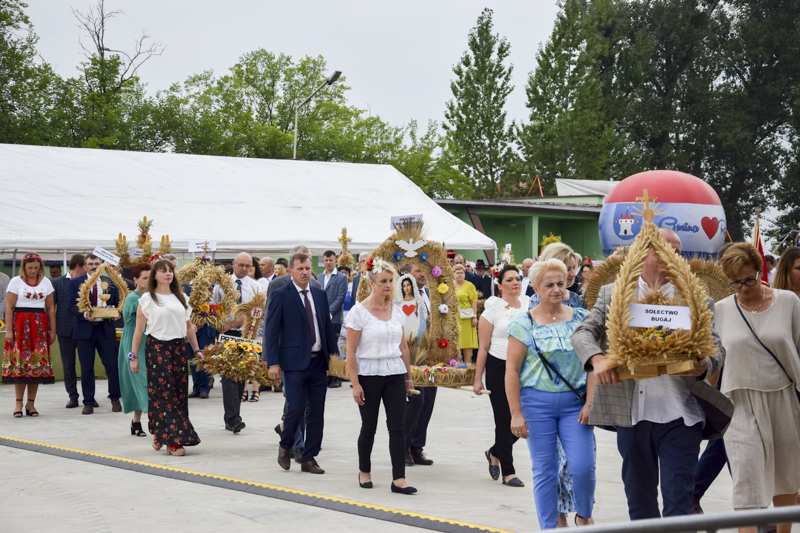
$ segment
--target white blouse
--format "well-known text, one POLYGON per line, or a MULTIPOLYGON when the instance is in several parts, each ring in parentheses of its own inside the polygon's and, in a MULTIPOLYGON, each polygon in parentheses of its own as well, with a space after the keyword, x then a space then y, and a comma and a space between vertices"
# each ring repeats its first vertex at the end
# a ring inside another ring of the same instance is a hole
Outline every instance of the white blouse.
POLYGON ((385 376, 401 374, 406 374, 406 369, 400 348, 405 318, 399 306, 393 305, 391 318, 387 321, 381 320, 368 311, 366 307, 358 303, 349 311, 344 327, 362 332, 356 354, 358 375, 371 376, 385 376))
MULTIPOLYGON (((15 276, 10 281, 7 289, 7 293, 14 293, 17 297, 16 307, 27 308, 39 308, 44 309, 46 297, 55 291, 49 279, 45 277, 35 286, 29 286, 20 276, 15 276)), ((5 308, 1 311, 5 314, 5 308)))
POLYGON ((510 323, 517 315, 527 312, 530 299, 528 296, 522 294, 518 297, 520 304, 520 308, 515 308, 509 307, 506 301, 498 297, 491 297, 486 300, 481 318, 486 319, 493 327, 490 343, 489 352, 492 356, 502 360, 507 360, 508 332, 508 327, 510 323))
POLYGON ((147 325, 145 334, 162 341, 167 341, 186 337, 187 332, 186 323, 190 318, 193 309, 187 303, 186 310, 174 294, 166 295, 156 294, 159 305, 154 302, 149 292, 145 292, 139 300, 139 307, 147 320, 147 325))

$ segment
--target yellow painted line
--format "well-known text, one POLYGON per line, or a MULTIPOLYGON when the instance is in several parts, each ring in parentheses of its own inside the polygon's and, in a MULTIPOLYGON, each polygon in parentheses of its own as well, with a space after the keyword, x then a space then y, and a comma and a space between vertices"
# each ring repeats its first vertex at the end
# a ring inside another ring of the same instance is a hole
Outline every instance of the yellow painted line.
POLYGON ((279 486, 189 470, 181 469, 163 465, 114 456, 23 439, 0 435, 0 439, 18 442, 86 455, 140 465, 170 471, 177 472, 261 487, 289 493, 361 507, 433 521, 482 530, 494 533, 514 533, 510 531, 427 515, 381 506, 299 490, 279 486))

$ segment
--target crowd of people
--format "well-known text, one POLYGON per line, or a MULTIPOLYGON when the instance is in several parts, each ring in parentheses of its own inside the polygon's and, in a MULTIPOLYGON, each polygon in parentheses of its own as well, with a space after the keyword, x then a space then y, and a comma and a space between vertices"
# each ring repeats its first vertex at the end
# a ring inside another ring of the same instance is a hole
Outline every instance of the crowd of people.
MULTIPOLYGON (((750 243, 725 244, 716 258, 734 294, 719 301, 706 300, 713 317, 714 352, 700 358, 686 375, 621 380, 606 356, 608 342, 606 324, 614 285, 603 286, 590 310, 584 297, 595 266, 564 243, 551 243, 536 258, 491 269, 481 260, 471 263, 453 252, 448 258, 454 271, 462 363, 475 364, 474 394, 489 390, 495 428, 485 452, 490 477, 513 489, 526 486, 514 469, 513 444, 524 438, 532 462, 534 499, 541 529, 567 526, 567 515, 575 512, 575 525, 593 524, 596 481, 595 427, 615 430, 629 515, 632 520, 699 513, 704 492, 727 463, 733 480, 733 507, 738 510, 797 504, 800 474, 800 248, 790 247, 777 259, 766 256, 768 284, 762 282, 764 259, 750 243), (701 457, 701 441, 710 441, 701 457)), ((248 303, 257 292, 267 293, 263 325, 263 364, 271 380, 280 381, 285 398, 284 417, 274 430, 280 435, 276 462, 287 471, 294 459, 305 473, 324 474, 317 458, 322 449, 326 391, 342 382, 328 377, 329 356, 343 353, 362 423, 357 442, 359 487, 372 489, 371 460, 380 404, 386 413, 392 469, 391 492, 406 494, 418 492, 406 479, 406 465, 432 465, 424 450, 437 387, 413 387, 410 347, 424 332, 431 305, 427 276, 412 262, 399 267, 363 252, 356 267, 338 266, 334 251, 323 253, 324 273, 314 275, 309 250, 298 245, 287 260, 236 255, 228 271, 241 303, 248 303), (368 287, 368 297, 358 300, 359 287, 368 287)), ((193 286, 179 284, 174 256, 158 257, 122 272, 132 292, 123 305, 121 340, 116 341, 115 321, 78 310, 79 288, 102 263, 94 254, 72 256, 67 274, 48 280, 42 257, 32 252, 23 257, 19 274, 10 280, 0 277, 7 327, 1 380, 15 385, 14 417, 39 416, 34 404, 39 384, 54 383, 49 347, 58 339, 69 409, 79 406, 74 354, 80 360, 83 413, 90 416, 95 408, 95 352, 105 367, 112 410, 132 413, 131 436, 147 436, 140 419, 146 410, 153 447, 178 456, 201 442, 189 419, 188 398, 208 399, 214 377, 188 364, 221 333, 241 338, 243 318, 228 317, 220 330, 192 325, 188 298, 193 286)), ((245 383, 221 377, 225 428, 235 434, 246 427, 239 410, 242 401, 258 401, 258 382, 248 395, 245 383)), ((652 250, 644 263, 635 293, 640 300, 650 295, 673 298, 677 289, 652 250)), ((661 227, 662 238, 679 254, 682 242, 676 232, 661 227)), ((109 305, 119 302, 119 292, 109 284, 109 305)), ((219 303, 225 296, 217 285, 210 303, 219 303)))

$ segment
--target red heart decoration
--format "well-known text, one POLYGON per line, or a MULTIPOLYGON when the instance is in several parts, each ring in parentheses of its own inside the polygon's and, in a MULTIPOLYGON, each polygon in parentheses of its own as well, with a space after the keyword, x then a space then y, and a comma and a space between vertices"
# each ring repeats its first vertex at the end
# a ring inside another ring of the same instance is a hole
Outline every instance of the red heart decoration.
POLYGON ((403 305, 402 308, 403 312, 408 316, 409 316, 414 313, 416 309, 416 305, 403 305))
POLYGON ((716 217, 712 218, 704 217, 701 221, 702 228, 710 240, 715 236, 719 228, 719 221, 716 217))

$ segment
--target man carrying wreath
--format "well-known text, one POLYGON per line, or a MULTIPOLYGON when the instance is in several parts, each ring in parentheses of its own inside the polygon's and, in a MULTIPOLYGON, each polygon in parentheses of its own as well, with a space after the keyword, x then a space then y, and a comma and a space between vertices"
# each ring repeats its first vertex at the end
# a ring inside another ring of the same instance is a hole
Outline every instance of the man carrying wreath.
MULTIPOLYGON (((617 431, 618 449, 623 459, 622 475, 631 520, 661 517, 658 505, 658 484, 660 475, 664 517, 688 515, 693 513, 692 497, 694 486, 694 474, 702 440, 720 437, 728 426, 733 413, 733 404, 704 379, 721 371, 725 355, 712 317, 712 337, 717 350, 712 356, 700 358, 689 375, 681 376, 664 375, 640 381, 629 379, 620 382, 616 368, 611 366, 605 356, 608 345, 606 322, 614 284, 601 287, 596 304, 572 336, 572 344, 586 370, 594 372, 596 383, 588 423, 617 431)), ((638 299, 658 290, 666 298, 672 298, 676 291, 651 248, 638 281, 638 299)), ((679 254, 681 249, 680 237, 669 228, 658 228, 661 235, 679 254)), ((708 308, 714 312, 714 301, 707 297, 708 308)))

